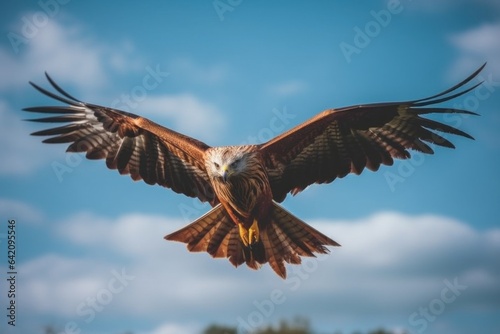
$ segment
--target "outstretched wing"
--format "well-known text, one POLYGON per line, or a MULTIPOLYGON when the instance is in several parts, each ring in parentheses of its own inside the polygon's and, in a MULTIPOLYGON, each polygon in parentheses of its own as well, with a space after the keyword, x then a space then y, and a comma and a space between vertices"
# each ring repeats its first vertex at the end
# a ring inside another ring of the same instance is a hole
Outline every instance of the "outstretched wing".
POLYGON ((294 195, 313 183, 328 183, 339 177, 343 177, 350 173, 360 174, 365 167, 374 172, 382 165, 393 165, 393 158, 406 159, 410 157, 409 149, 429 154, 433 153, 432 145, 454 148, 454 144, 436 132, 453 134, 473 139, 470 135, 456 128, 421 116, 430 113, 456 113, 478 115, 469 111, 450 108, 434 107, 433 105, 458 97, 476 88, 480 83, 462 91, 457 91, 472 80, 484 68, 485 64, 466 79, 453 87, 439 94, 427 98, 405 102, 370 104, 327 110, 300 125, 265 143, 260 146, 268 171, 274 199, 279 202, 283 201, 289 191, 294 195))
POLYGON ((46 114, 57 114, 53 116, 28 120, 30 121, 48 123, 66 123, 65 125, 32 133, 36 136, 52 136, 42 141, 46 143, 70 143, 66 152, 86 152, 87 159, 106 159, 107 168, 116 169, 122 174, 129 174, 133 180, 142 180, 151 185, 156 184, 170 188, 176 192, 192 197, 197 197, 202 201, 209 201, 214 205, 217 201, 205 170, 204 159, 204 152, 209 146, 199 141, 161 126, 145 118, 127 112, 79 101, 64 91, 46 74, 47 79, 53 87, 61 96, 48 91, 30 82, 32 86, 42 93, 57 100, 67 104, 66 106, 46 106, 25 108, 24 111, 46 114))

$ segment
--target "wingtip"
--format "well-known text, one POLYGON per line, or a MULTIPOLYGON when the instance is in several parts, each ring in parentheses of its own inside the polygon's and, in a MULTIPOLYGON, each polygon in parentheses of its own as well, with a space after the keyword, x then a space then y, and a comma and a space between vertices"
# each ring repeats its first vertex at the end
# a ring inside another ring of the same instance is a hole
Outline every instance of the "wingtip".
POLYGON ((30 81, 29 80, 30 85, 43 94, 62 102, 71 105, 84 105, 84 103, 66 92, 52 79, 46 71, 44 73, 51 86, 62 95, 56 95, 55 93, 51 92, 44 88, 30 81))
POLYGON ((338 247, 342 247, 342 245, 337 242, 332 240, 333 242, 333 243, 329 245, 331 246, 338 247))
POLYGON ((29 81, 29 84, 36 89, 40 91, 41 87, 37 84, 31 81, 29 81))
POLYGON ((483 64, 470 75, 469 76, 466 80, 467 82, 474 78, 475 77, 486 67, 487 63, 488 62, 484 62, 483 64))
POLYGON ((46 78, 52 86, 56 87, 57 86, 58 86, 52 78, 48 73, 49 72, 45 71, 44 74, 46 78))
POLYGON ((424 106, 444 102, 455 98, 465 94, 473 90, 483 83, 483 81, 473 85, 473 86, 463 90, 464 91, 459 91, 460 88, 465 86, 478 76, 478 75, 486 66, 487 62, 485 62, 477 69, 466 78, 452 87, 440 93, 426 98, 410 101, 413 106, 424 106))
POLYGON ((163 237, 164 240, 170 241, 174 240, 174 241, 176 240, 172 238, 172 235, 176 233, 174 232, 175 233, 168 234, 163 237))
MULTIPOLYGON (((46 78, 50 81, 51 81, 51 77, 49 75, 47 71, 44 71, 44 74, 46 78)), ((31 86, 36 87, 37 87, 39 86, 32 81, 30 79, 28 82, 31 86)))
POLYGON ((463 114, 465 114, 473 116, 481 116, 481 114, 477 113, 472 111, 464 110, 463 114))

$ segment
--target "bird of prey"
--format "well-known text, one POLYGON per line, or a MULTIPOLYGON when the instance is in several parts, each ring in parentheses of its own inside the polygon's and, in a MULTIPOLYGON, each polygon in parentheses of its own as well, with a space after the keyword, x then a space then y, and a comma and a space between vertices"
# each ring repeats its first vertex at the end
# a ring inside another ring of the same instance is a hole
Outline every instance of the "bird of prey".
POLYGON ((340 246, 336 242, 285 210, 280 204, 290 192, 294 196, 313 183, 329 183, 350 173, 359 174, 366 168, 375 172, 382 165, 393 165, 393 158, 410 159, 409 149, 432 155, 432 145, 454 148, 453 144, 438 133, 445 133, 471 138, 468 134, 456 128, 421 116, 430 113, 445 114, 449 113, 476 114, 472 111, 434 106, 458 97, 476 88, 480 83, 464 88, 484 68, 485 64, 461 82, 437 95, 417 100, 359 105, 326 110, 286 132, 264 143, 251 145, 212 147, 200 141, 159 125, 143 117, 123 111, 80 101, 64 91, 46 74, 48 81, 59 94, 47 90, 31 82, 32 86, 42 93, 65 104, 57 106, 43 106, 24 108, 29 112, 56 115, 29 120, 46 123, 65 123, 64 125, 32 133, 36 136, 49 136, 44 143, 68 143, 67 152, 85 152, 88 159, 105 159, 107 167, 151 185, 156 184, 211 204, 212 210, 185 227, 164 238, 186 243, 189 251, 196 252, 204 251, 216 258, 227 258, 236 267, 244 263, 255 270, 267 262, 281 278, 286 278, 285 263, 300 264, 301 258, 329 252, 327 246, 340 246))

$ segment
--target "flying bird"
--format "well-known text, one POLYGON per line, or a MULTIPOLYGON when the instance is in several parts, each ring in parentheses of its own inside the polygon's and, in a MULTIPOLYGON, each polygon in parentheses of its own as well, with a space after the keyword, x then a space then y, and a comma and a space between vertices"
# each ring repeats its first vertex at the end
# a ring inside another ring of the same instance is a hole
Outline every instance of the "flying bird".
POLYGON ((46 74, 47 79, 57 94, 30 82, 32 86, 42 93, 67 105, 28 107, 24 111, 55 115, 29 120, 44 123, 65 123, 64 125, 32 133, 36 136, 49 136, 43 143, 69 143, 66 152, 85 152, 88 159, 105 159, 107 167, 151 185, 156 184, 211 204, 211 210, 185 227, 166 236, 165 239, 186 243, 190 252, 207 252, 214 258, 227 258, 236 267, 245 263, 251 268, 257 269, 267 262, 280 277, 286 278, 285 263, 300 264, 301 258, 329 252, 327 246, 339 246, 339 244, 293 215, 280 205, 289 193, 295 195, 313 183, 329 183, 350 173, 359 174, 366 168, 376 172, 381 165, 393 165, 393 158, 410 159, 409 149, 433 155, 432 145, 454 148, 453 144, 439 133, 453 134, 473 139, 470 135, 456 128, 421 116, 432 113, 443 114, 455 113, 477 115, 474 111, 434 106, 458 97, 476 88, 482 82, 463 88, 484 69, 485 63, 462 82, 438 94, 417 100, 359 105, 326 110, 286 132, 264 143, 251 145, 212 147, 200 141, 155 123, 149 119, 124 111, 80 101, 64 91, 46 74))

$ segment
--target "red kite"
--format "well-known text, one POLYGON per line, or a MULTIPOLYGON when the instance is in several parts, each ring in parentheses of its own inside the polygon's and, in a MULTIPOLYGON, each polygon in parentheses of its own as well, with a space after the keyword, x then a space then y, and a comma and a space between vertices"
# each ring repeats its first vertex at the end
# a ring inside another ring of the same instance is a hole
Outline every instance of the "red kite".
POLYGON ((129 174, 133 180, 142 180, 151 185, 157 184, 211 204, 213 209, 189 225, 164 238, 186 243, 189 251, 205 251, 214 257, 227 257, 235 267, 243 263, 254 269, 267 262, 279 276, 286 278, 285 262, 300 265, 302 256, 312 256, 316 253, 328 253, 327 247, 340 245, 290 213, 277 204, 283 201, 288 193, 295 195, 313 183, 329 183, 350 173, 359 174, 366 168, 375 171, 382 165, 393 165, 393 158, 406 159, 410 157, 409 149, 431 154, 433 150, 427 143, 454 149, 454 144, 437 133, 442 132, 472 138, 466 133, 453 127, 420 116, 431 113, 446 113, 477 114, 465 110, 439 107, 435 105, 458 97, 476 88, 480 83, 459 91, 483 70, 484 64, 466 79, 441 93, 419 100, 361 105, 326 110, 307 121, 265 143, 253 145, 211 147, 202 142, 159 125, 145 118, 123 111, 79 101, 64 91, 47 75, 48 81, 60 95, 48 91, 30 82, 38 91, 68 105, 34 107, 23 109, 30 112, 57 114, 54 116, 31 120, 36 122, 65 123, 66 125, 32 133, 37 136, 49 136, 44 143, 70 143, 66 152, 86 152, 87 159, 105 159, 108 168, 118 170, 120 174, 129 174))

